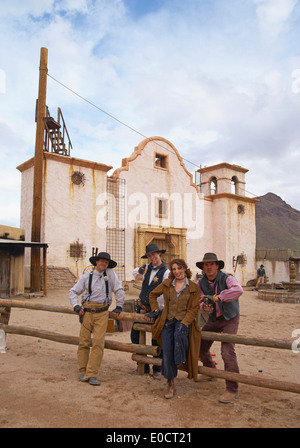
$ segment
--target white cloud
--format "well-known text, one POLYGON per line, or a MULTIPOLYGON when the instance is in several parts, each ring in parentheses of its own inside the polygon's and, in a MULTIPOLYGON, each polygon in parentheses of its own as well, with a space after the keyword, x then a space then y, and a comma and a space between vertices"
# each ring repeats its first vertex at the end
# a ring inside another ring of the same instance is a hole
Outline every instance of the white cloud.
POLYGON ((2 9, 3 16, 6 20, 9 18, 22 19, 28 15, 39 16, 46 13, 50 13, 55 2, 55 0, 45 0, 41 1, 33 0, 26 0, 26 3, 22 0, 14 0, 1 5, 2 9))
MULTIPOLYGON (((181 2, 177 0, 158 2, 148 15, 146 2, 138 13, 132 14, 132 0, 62 1, 16 1, 3 4, 0 20, 0 39, 10 44, 0 47, 0 85, 1 169, 19 181, 20 174, 15 167, 34 155, 35 127, 34 116, 38 85, 38 74, 40 47, 48 47, 48 69, 50 74, 105 111, 147 136, 159 135, 171 141, 185 158, 199 165, 207 165, 227 161, 251 168, 247 181, 263 171, 254 167, 262 152, 270 163, 262 166, 283 166, 282 160, 286 161, 284 174, 277 176, 281 191, 285 194, 287 202, 292 189, 287 170, 297 167, 297 158, 290 159, 289 151, 298 152, 300 138, 297 122, 300 110, 299 95, 294 92, 292 86, 297 86, 296 70, 300 68, 299 48, 287 41, 285 31, 290 27, 294 36, 299 35, 299 20, 295 14, 297 2, 290 0, 243 2, 239 0, 191 1, 181 2), (277 39, 276 45, 265 45, 265 35, 277 39), (1 94, 1 80, 5 75, 5 92, 1 94), (258 33, 258 21, 263 33, 258 33)), ((129 129, 81 99, 49 77, 47 83, 47 103, 53 116, 57 114, 57 107, 61 107, 74 148, 72 156, 92 160, 119 167, 123 157, 128 157, 143 137, 129 129)), ((294 204, 300 209, 299 198, 293 195, 294 204)), ((1 190, 6 198, 7 187, 2 183, 1 190)), ((15 208, 19 209, 19 201, 16 197, 15 208)), ((265 182, 254 182, 259 188, 265 182)), ((7 202, 3 201, 1 206, 5 209, 7 202)))
POLYGON ((276 39, 280 33, 287 30, 289 25, 288 22, 296 5, 298 2, 298 0, 254 0, 254 2, 257 6, 256 8, 256 12, 259 22, 262 31, 268 35, 272 39, 276 39))

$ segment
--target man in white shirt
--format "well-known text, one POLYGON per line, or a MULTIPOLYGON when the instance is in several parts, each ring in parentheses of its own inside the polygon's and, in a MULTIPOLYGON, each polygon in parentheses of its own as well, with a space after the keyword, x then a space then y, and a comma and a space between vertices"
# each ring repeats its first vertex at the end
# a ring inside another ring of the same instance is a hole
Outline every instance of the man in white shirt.
POLYGON ((96 378, 103 357, 105 337, 109 313, 108 309, 112 301, 112 292, 114 292, 117 306, 113 311, 113 314, 116 318, 122 309, 125 299, 125 293, 121 284, 113 268, 117 266, 116 262, 112 260, 109 254, 101 251, 98 255, 89 259, 96 268, 90 273, 84 274, 69 292, 69 299, 74 311, 78 313, 80 317, 81 326, 78 350, 77 354, 79 367, 80 381, 87 382, 92 385, 100 385, 100 381, 96 378), (79 305, 79 297, 82 293, 82 305, 79 305), (92 332, 93 334, 93 344, 90 350, 92 332))

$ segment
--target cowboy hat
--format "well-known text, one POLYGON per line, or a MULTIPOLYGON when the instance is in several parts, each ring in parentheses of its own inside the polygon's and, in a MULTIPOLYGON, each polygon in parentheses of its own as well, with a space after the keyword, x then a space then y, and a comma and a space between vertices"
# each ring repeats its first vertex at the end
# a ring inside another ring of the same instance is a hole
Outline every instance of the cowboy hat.
POLYGON ((96 260, 101 259, 103 259, 109 261, 108 268, 113 268, 117 266, 117 262, 113 261, 108 253, 104 252, 99 252, 98 255, 90 257, 89 259, 90 263, 96 266, 96 260))
POLYGON ((214 253, 205 253, 205 254, 202 261, 198 262, 196 262, 196 266, 202 270, 203 268, 203 264, 206 262, 217 262, 219 265, 219 269, 223 269, 224 267, 224 261, 222 260, 218 260, 216 254, 214 253))
POLYGON ((140 258, 147 258, 147 256, 151 253, 158 252, 165 253, 166 251, 167 250, 162 250, 158 248, 156 244, 152 243, 154 244, 150 244, 146 246, 146 251, 145 255, 140 258))

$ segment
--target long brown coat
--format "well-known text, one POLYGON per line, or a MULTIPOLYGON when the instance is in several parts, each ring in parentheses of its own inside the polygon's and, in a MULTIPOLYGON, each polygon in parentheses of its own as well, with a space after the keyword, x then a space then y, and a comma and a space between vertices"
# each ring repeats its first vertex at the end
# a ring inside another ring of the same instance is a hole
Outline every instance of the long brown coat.
MULTIPOLYGON (((191 281, 189 282, 190 297, 187 304, 187 312, 182 322, 185 325, 190 327, 189 338, 189 346, 187 358, 187 364, 188 378, 191 379, 197 380, 198 368, 198 361, 201 339, 201 332, 196 320, 199 308, 200 293, 200 289, 198 285, 191 281)), ((170 297, 170 290, 172 279, 166 279, 151 292, 149 296, 150 305, 152 310, 158 309, 157 297, 159 297, 162 293, 164 297, 164 308, 161 316, 159 316, 152 327, 152 335, 161 347, 162 343, 161 338, 161 332, 164 326, 167 317, 170 297)))

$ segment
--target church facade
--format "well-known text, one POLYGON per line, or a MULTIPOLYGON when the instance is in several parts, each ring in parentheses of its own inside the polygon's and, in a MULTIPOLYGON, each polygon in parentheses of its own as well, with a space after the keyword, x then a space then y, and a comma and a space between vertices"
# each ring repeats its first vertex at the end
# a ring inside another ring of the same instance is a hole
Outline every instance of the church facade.
MULTIPOLYGON (((193 272, 193 280, 201 273, 195 264, 202 259, 205 252, 215 252, 225 263, 224 271, 233 274, 244 285, 255 276, 256 269, 255 258, 255 206, 256 200, 245 196, 245 175, 248 170, 239 166, 225 163, 199 169, 197 173, 201 180, 196 186, 193 176, 187 169, 178 151, 171 142, 161 137, 151 137, 140 142, 129 158, 122 159, 122 166, 108 175, 111 166, 44 151, 43 180, 42 240, 48 244, 47 265, 69 268, 78 278, 89 266, 89 256, 98 251, 107 251, 118 264, 116 269, 120 280, 132 281, 132 269, 142 264, 146 245, 156 243, 159 248, 166 250, 165 263, 174 258, 184 258, 193 272)), ((30 240, 33 196, 33 158, 17 167, 22 174, 21 211, 21 227, 25 229, 26 239, 30 240)))

